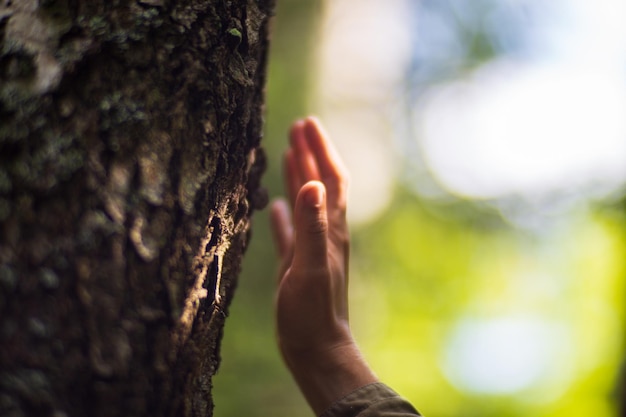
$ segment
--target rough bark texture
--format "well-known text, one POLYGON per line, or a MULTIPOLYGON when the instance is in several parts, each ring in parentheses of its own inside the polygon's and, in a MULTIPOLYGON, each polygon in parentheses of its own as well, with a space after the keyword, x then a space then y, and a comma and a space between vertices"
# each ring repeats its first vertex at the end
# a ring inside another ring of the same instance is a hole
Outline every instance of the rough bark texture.
POLYGON ((259 148, 268 22, 273 0, 0 0, 0 416, 212 416, 211 381, 219 363, 219 342, 249 233, 250 214, 267 200, 258 184, 265 160, 259 148))

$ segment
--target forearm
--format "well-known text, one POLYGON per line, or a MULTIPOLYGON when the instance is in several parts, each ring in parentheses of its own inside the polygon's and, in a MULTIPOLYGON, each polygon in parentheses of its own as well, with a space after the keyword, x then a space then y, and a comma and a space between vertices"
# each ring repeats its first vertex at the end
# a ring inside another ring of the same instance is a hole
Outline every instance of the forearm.
POLYGON ((284 353, 286 362, 305 397, 315 414, 319 415, 335 402, 357 389, 378 380, 363 358, 356 344, 352 343, 336 347, 326 352, 318 353, 311 352, 294 354, 284 353))

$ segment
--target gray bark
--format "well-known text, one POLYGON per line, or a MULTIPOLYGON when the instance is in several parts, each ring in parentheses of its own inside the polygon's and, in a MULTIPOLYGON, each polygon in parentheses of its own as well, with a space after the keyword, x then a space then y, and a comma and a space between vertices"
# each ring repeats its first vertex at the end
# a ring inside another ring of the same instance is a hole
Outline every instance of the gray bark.
POLYGON ((212 378, 219 364, 219 342, 249 235, 251 213, 267 201, 259 182, 265 161, 260 147, 268 20, 273 6, 271 0, 0 0, 0 416, 212 416, 213 404, 211 397, 212 378))

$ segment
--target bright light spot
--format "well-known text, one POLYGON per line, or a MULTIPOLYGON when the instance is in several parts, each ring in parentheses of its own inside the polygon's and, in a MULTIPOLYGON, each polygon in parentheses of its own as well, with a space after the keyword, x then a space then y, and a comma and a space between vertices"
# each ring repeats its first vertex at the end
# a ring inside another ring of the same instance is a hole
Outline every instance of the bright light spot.
POLYGON ((626 27, 623 23, 626 2, 614 0, 587 1, 583 0, 567 0, 540 6, 555 9, 554 20, 529 29, 532 52, 515 58, 507 57, 496 59, 479 68, 469 78, 431 89, 414 110, 426 162, 440 184, 453 193, 476 198, 495 198, 517 194, 527 197, 547 194, 562 190, 601 197, 621 187, 626 181, 626 80, 624 71, 626 60, 626 27))
POLYGON ((597 184, 608 184, 615 188, 626 180, 626 82, 613 73, 587 68, 572 69, 558 66, 525 65, 514 62, 499 62, 479 70, 469 82, 457 82, 434 91, 417 114, 422 126, 422 142, 428 164, 439 181, 453 192, 474 197, 498 197, 514 193, 527 194, 550 192, 560 188, 589 186, 597 184))
POLYGON ((327 3, 325 16, 320 30, 318 83, 321 104, 332 103, 336 105, 364 105, 379 107, 390 98, 390 91, 403 75, 410 58, 410 33, 407 29, 410 16, 406 0, 338 0, 327 3))
POLYGON ((465 320, 460 322, 451 335, 448 341, 445 359, 444 370, 451 383, 461 390, 478 394, 512 394, 532 387, 547 376, 555 372, 563 373, 564 365, 571 357, 572 352, 567 350, 569 338, 562 325, 547 322, 538 318, 522 318, 507 317, 488 320, 465 320))
POLYGON ((384 120, 375 113, 370 115, 364 108, 354 112, 344 111, 340 113, 341 118, 331 115, 323 117, 324 121, 333 137, 338 139, 337 146, 342 158, 349 170, 351 179, 348 191, 348 220, 353 224, 366 222, 387 209, 392 197, 393 182, 395 174, 390 147, 381 139, 390 136, 389 129, 385 124, 384 120))
POLYGON ((546 26, 542 33, 536 33, 535 46, 540 49, 546 44, 551 48, 551 52, 570 59, 572 58, 587 62, 623 65, 624 54, 626 53, 626 25, 624 25, 624 16, 626 16, 626 3, 622 0, 598 0, 591 2, 587 0, 558 0, 555 5, 559 19, 546 26))
POLYGON ((317 94, 315 111, 323 120, 337 145, 351 175, 348 218, 351 223, 361 223, 372 219, 386 209, 391 198, 395 174, 392 160, 393 150, 389 142, 392 132, 388 111, 382 110, 390 107, 397 99, 396 95, 410 57, 410 33, 407 29, 410 16, 406 0, 339 0, 326 3, 326 15, 320 29, 319 52, 319 67, 316 73, 317 94))

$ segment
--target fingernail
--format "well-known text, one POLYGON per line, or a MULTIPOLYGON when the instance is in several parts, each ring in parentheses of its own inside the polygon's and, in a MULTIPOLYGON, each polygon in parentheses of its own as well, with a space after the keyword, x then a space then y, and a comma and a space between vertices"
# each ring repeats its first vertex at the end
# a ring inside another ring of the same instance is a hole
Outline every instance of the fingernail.
POLYGON ((318 207, 322 205, 323 200, 324 196, 324 192, 323 187, 318 185, 310 188, 305 195, 305 199, 308 205, 314 207, 318 207))

